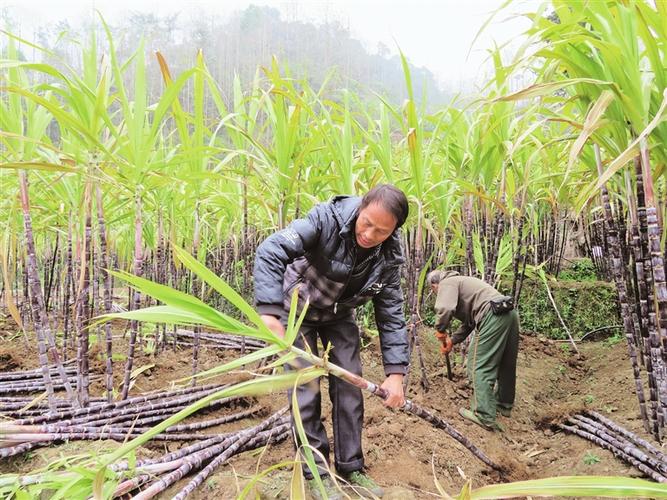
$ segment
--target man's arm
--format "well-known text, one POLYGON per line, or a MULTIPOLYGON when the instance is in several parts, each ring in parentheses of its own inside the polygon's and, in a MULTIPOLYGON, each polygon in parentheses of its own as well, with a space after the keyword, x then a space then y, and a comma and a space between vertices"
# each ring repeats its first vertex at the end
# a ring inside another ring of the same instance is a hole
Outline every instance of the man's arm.
POLYGON ((400 268, 396 267, 387 284, 373 300, 376 322, 380 335, 380 341, 385 373, 387 377, 381 386, 389 395, 384 404, 389 407, 396 408, 403 406, 405 402, 403 388, 403 378, 407 370, 409 360, 407 332, 403 308, 403 295, 400 285, 400 268))
POLYGON ((446 332, 456 310, 458 302, 458 286, 456 282, 445 280, 441 281, 438 287, 438 291, 434 308, 436 314, 435 327, 437 331, 442 333, 446 332))
POLYGON ((395 268, 386 284, 373 300, 376 323, 380 334, 380 341, 384 367, 386 376, 395 373, 405 375, 409 361, 408 350, 407 330, 403 308, 403 293, 400 286, 400 278, 399 267, 395 268))
POLYGON ((474 330, 474 326, 469 324, 462 324, 452 335, 452 344, 458 344, 464 341, 474 330))

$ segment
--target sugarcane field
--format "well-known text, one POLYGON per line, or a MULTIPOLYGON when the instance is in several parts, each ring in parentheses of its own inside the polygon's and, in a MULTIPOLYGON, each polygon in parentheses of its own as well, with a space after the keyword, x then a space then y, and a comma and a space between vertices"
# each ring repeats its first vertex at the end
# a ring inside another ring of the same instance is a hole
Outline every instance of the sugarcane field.
POLYGON ((413 2, 281 1, 27 0, 0 4, 0 436, 0 499, 328 499, 667 498, 667 13, 665 0, 417 0, 413 2))

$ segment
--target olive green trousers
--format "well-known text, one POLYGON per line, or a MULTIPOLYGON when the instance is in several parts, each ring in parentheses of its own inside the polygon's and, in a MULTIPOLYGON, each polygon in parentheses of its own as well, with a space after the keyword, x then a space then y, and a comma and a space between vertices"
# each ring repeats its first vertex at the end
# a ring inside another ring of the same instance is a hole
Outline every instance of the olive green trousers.
POLYGON ((486 314, 474 335, 469 347, 467 363, 468 376, 471 381, 474 391, 471 403, 471 409, 485 425, 492 425, 496 420, 496 414, 498 406, 508 409, 512 409, 515 398, 516 371, 519 337, 519 318, 516 309, 503 314, 495 315, 490 311, 486 314))

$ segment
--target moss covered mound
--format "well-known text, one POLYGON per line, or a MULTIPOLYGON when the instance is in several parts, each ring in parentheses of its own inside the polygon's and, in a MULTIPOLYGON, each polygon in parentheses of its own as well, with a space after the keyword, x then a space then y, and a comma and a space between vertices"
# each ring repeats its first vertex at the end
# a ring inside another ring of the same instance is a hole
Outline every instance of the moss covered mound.
MULTIPOLYGON (((578 281, 560 280, 548 282, 560 314, 575 338, 580 338, 588 332, 607 326, 614 326, 620 324, 615 288, 613 284, 602 281, 578 281)), ((567 338, 567 336, 550 301, 544 284, 540 281, 526 280, 523 285, 519 306, 522 331, 539 333, 553 339, 567 338)), ((614 329, 612 333, 619 331, 614 329)))

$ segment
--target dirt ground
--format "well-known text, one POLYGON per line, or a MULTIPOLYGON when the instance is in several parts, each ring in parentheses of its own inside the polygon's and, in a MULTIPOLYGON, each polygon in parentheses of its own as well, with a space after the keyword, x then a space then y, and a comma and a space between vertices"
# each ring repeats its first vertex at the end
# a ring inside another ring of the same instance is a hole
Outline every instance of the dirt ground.
MULTIPOLYGON (((474 487, 497 482, 563 475, 616 475, 641 477, 641 473, 619 461, 611 454, 580 438, 555 431, 552 424, 564 416, 584 408, 595 409, 629 429, 650 440, 643 431, 625 344, 598 341, 578 344, 580 355, 576 355, 568 345, 531 335, 522 335, 518 363, 517 402, 511 418, 498 417, 506 433, 490 433, 461 418, 457 410, 467 404, 470 393, 461 365, 454 364, 454 381, 447 380, 436 341, 429 330, 420 332, 429 389, 420 387, 420 369, 415 357, 407 396, 423 407, 433 410, 466 436, 495 461, 509 467, 509 476, 500 477, 444 432, 413 416, 385 408, 377 398, 367 395, 365 409, 364 448, 368 472, 386 489, 385 499, 424 499, 437 497, 436 479, 449 494, 457 494, 469 478, 474 487)), ((261 471, 267 471, 254 489, 261 499, 287 499, 291 472, 289 466, 269 471, 269 466, 294 459, 294 449, 289 441, 272 447, 235 457, 217 471, 191 496, 198 499, 235 498, 250 478, 261 471)), ((191 360, 189 348, 155 355, 140 352, 134 367, 150 366, 138 376, 132 392, 137 393, 161 388, 190 373, 191 360)), ((79 441, 41 449, 29 456, 6 460, 0 467, 0 472, 28 471, 64 454, 113 448, 118 445, 110 441, 88 442, 79 441)), ((0 372, 31 368, 37 365, 36 349, 27 346, 23 339, 3 328, 0 352, 0 372)), ((362 352, 366 378, 380 383, 384 378, 378 342, 375 338, 362 352)), ((199 357, 202 368, 212 367, 237 354, 205 348, 199 357)), ((258 398, 268 411, 284 407, 286 396, 279 394, 258 398)), ((178 443, 150 445, 139 454, 154 456, 179 447, 178 443)), ((257 417, 225 426, 222 432, 251 425, 261 420, 257 417)), ((324 415, 331 439, 330 405, 325 395, 324 415)), ((102 395, 102 380, 93 383, 92 395, 102 395)), ((103 364, 100 356, 92 365, 93 372, 102 373, 103 364)), ((121 373, 123 362, 115 362, 115 373, 121 373)), ((169 499, 178 486, 159 497, 169 499)), ((326 395, 326 380, 322 389, 326 395)))

